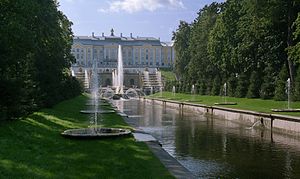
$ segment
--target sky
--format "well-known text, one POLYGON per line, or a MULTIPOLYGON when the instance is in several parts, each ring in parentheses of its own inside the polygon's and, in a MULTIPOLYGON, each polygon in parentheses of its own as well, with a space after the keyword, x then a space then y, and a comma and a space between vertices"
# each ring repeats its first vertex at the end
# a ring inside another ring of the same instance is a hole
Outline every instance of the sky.
POLYGON ((135 37, 152 37, 159 38, 163 41, 169 42, 172 38, 172 32, 178 28, 180 19, 190 23, 197 17, 197 12, 206 5, 214 2, 224 2, 224 0, 58 0, 60 5, 59 8, 73 23, 72 30, 73 28, 74 35, 91 35, 93 31, 97 37, 103 34, 110 35, 110 31, 113 27, 116 36, 120 36, 120 32, 125 36, 130 36, 130 32, 135 37))

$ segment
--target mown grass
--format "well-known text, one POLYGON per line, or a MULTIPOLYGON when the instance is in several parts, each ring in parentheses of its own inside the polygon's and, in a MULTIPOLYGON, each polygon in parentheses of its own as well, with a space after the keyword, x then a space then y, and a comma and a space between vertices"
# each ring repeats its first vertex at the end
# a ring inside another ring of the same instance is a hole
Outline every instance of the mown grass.
MULTIPOLYGON (((272 112, 271 109, 282 109, 287 108, 287 101, 278 101, 270 100, 254 99, 242 98, 226 97, 226 101, 229 102, 237 102, 237 105, 231 105, 221 106, 224 107, 231 108, 248 110, 267 113, 281 114, 295 116, 300 116, 300 112, 272 112)), ((220 96, 214 96, 194 95, 194 96, 190 94, 176 93, 175 96, 170 92, 163 92, 162 98, 170 99, 174 100, 183 101, 188 101, 194 103, 203 104, 213 106, 214 104, 215 103, 224 102, 224 97, 220 96)), ((291 102, 291 108, 295 108, 300 109, 300 102, 291 102)), ((161 98, 160 94, 156 93, 151 97, 156 97, 161 98)))
MULTIPOLYGON (((85 108, 86 96, 79 96, 77 98, 63 102, 50 109, 44 109, 29 116, 21 120, 0 123, 0 178, 100 178, 173 178, 156 157, 151 152, 144 143, 135 142, 133 137, 97 140, 77 140, 64 138, 60 135, 65 129, 87 127, 89 124, 88 116, 78 112, 85 108)), ((103 125, 109 127, 125 127, 130 128, 117 113, 116 114, 103 115, 103 125)))
POLYGON ((176 80, 175 75, 172 71, 161 70, 161 73, 165 80, 168 81, 175 81, 176 80))

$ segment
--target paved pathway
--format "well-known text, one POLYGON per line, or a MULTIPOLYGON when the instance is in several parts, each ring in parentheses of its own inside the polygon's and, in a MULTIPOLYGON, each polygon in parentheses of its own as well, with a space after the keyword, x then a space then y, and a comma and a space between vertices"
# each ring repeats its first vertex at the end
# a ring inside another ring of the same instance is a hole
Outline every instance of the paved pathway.
POLYGON ((159 159, 169 171, 172 175, 179 179, 192 179, 196 178, 193 174, 184 167, 174 158, 160 146, 158 142, 156 142, 148 141, 150 142, 146 142, 146 143, 150 149, 159 159))
MULTIPOLYGON (((173 157, 161 147, 160 143, 151 135, 146 133, 142 130, 137 129, 133 134, 136 140, 141 142, 145 142, 149 148, 168 170, 173 176, 179 179, 196 179, 196 177, 188 170, 183 166, 173 157)), ((133 127, 137 127, 135 123, 127 116, 123 114, 122 116, 125 122, 126 122, 133 127)))

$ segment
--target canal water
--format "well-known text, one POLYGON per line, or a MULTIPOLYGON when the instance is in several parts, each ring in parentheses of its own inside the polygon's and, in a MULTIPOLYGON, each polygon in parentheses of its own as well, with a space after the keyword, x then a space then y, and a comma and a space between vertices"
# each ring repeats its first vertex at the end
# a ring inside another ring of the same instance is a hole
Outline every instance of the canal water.
POLYGON ((133 125, 151 134, 161 142, 163 148, 196 176, 200 178, 300 178, 300 139, 296 137, 278 133, 274 133, 271 135, 270 131, 259 128, 250 129, 249 126, 223 119, 219 119, 210 115, 204 115, 187 110, 180 112, 178 108, 174 108, 153 103, 136 100, 131 100, 127 101, 116 101, 116 105, 127 114, 129 115, 128 121, 133 125))

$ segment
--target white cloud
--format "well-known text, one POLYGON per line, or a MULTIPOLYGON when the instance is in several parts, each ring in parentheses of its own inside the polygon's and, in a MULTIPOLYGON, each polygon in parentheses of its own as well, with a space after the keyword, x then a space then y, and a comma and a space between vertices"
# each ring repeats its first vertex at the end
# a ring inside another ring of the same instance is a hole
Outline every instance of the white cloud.
POLYGON ((106 13, 109 12, 117 12, 124 11, 128 13, 132 13, 142 11, 151 11, 151 12, 161 8, 176 8, 174 9, 180 8, 184 8, 184 6, 181 0, 115 0, 111 2, 108 2, 109 6, 108 8, 101 8, 97 11, 106 13))

